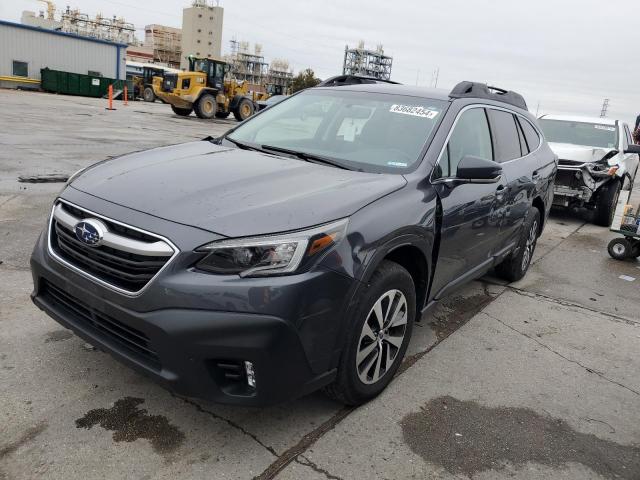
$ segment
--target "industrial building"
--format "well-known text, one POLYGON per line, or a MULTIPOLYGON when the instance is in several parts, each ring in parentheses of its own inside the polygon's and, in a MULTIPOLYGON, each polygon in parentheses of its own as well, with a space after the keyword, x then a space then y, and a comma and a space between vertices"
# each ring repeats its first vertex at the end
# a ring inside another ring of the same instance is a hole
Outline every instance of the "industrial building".
POLYGON ((293 72, 287 60, 275 59, 270 62, 267 79, 267 84, 282 86, 285 90, 290 87, 293 80, 293 72))
POLYGON ((187 57, 190 55, 203 58, 221 58, 222 39, 223 17, 224 9, 219 6, 210 5, 206 0, 194 0, 191 7, 183 9, 182 38, 181 46, 182 54, 181 63, 180 67, 185 70, 188 69, 188 62, 187 57))
MULTIPOLYGON (((144 48, 147 54, 151 54, 153 62, 173 68, 179 68, 181 63, 182 41, 182 29, 156 24, 152 24, 145 27, 145 33, 144 48)), ((142 51, 139 47, 134 51, 142 51)))
POLYGON ((133 24, 126 22, 125 18, 114 16, 110 18, 98 13, 94 18, 76 9, 71 9, 68 5, 57 20, 54 2, 46 0, 40 0, 47 4, 47 12, 41 11, 37 14, 31 11, 23 11, 21 19, 22 24, 46 29, 53 30, 110 41, 116 43, 124 43, 130 45, 135 45, 139 43, 135 36, 135 28, 133 24))
POLYGON ((125 50, 128 45, 79 35, 4 21, 0 22, 0 87, 16 88, 21 87, 37 87, 40 81, 40 70, 46 68, 80 74, 117 79, 121 80, 125 79, 125 50))
POLYGON ((230 64, 231 68, 230 73, 233 78, 239 81, 245 81, 257 85, 262 85, 265 81, 268 71, 268 64, 262 54, 262 46, 255 43, 253 53, 250 52, 249 42, 243 41, 239 41, 234 38, 230 41, 231 47, 231 53, 225 57, 225 61, 230 64))
POLYGON ((366 49, 363 41, 361 41, 357 48, 350 49, 347 44, 345 51, 343 69, 343 74, 348 75, 362 75, 387 80, 391 80, 392 57, 385 55, 384 50, 382 45, 378 45, 375 51, 366 49))

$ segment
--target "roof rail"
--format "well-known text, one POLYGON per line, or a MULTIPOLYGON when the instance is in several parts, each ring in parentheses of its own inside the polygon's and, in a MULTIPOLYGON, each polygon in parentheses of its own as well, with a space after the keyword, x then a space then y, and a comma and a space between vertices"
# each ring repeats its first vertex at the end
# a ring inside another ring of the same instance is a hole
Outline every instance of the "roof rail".
POLYGON ((477 98, 491 100, 509 104, 528 111, 526 102, 522 95, 512 91, 508 91, 497 87, 493 87, 483 83, 464 81, 454 87, 449 96, 451 98, 477 98))

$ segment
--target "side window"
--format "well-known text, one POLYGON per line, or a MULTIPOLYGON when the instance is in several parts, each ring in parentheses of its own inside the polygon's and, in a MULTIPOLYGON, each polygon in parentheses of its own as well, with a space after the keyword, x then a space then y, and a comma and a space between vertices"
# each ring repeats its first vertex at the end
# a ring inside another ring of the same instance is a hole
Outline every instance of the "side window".
POLYGON ((517 116, 515 116, 516 122, 516 127, 518 131, 519 138, 521 151, 521 156, 525 156, 529 154, 530 152, 520 123, 517 116))
POLYGON ((496 149, 495 161, 500 162, 504 162, 522 157, 519 135, 515 118, 513 114, 499 110, 489 109, 488 113, 491 123, 496 149))
POLYGON ((529 151, 532 152, 536 150, 540 144, 540 137, 535 128, 531 124, 530 122, 522 118, 518 118, 519 122, 521 126, 527 142, 529 151))
POLYGON ((491 160, 493 157, 493 153, 490 130, 484 108, 473 108, 463 113, 459 119, 444 151, 440 159, 439 166, 436 174, 436 178, 454 177, 457 172, 457 167, 461 159, 466 155, 470 155, 491 160))

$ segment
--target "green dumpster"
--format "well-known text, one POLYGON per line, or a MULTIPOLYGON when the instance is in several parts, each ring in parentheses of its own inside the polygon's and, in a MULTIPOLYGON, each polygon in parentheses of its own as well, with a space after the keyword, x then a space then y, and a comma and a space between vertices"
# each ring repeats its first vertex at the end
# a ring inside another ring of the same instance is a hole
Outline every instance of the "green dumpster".
MULTIPOLYGON (((90 97, 101 97, 107 95, 109 85, 113 85, 114 91, 122 90, 124 87, 124 81, 104 77, 100 77, 55 70, 45 68, 41 70, 41 88, 45 91, 54 93, 90 97)), ((132 84, 127 86, 131 92, 132 84)))

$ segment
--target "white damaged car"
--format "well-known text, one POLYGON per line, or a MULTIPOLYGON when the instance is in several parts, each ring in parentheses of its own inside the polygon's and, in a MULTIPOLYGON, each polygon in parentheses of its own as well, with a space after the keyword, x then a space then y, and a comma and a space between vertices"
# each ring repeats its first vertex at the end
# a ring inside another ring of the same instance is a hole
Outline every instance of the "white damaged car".
POLYGON ((554 205, 575 208, 585 207, 595 211, 594 222, 599 225, 607 226, 611 224, 621 189, 630 190, 635 179, 640 161, 640 145, 634 145, 629 126, 621 121, 612 119, 554 115, 546 115, 539 118, 539 123, 551 148, 559 159, 558 169, 554 191, 554 205))

